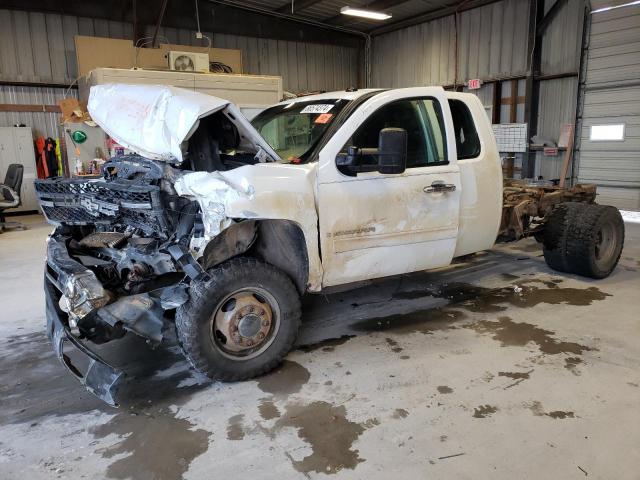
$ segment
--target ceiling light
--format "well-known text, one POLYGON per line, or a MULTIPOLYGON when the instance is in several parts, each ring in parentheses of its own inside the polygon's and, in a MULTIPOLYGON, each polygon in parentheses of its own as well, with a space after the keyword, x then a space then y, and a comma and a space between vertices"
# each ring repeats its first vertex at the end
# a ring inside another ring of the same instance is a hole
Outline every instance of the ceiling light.
POLYGON ((386 20, 392 17, 392 15, 384 12, 355 8, 346 6, 341 8, 340 13, 346 15, 355 16, 369 19, 378 20, 386 20))
POLYGON ((631 2, 619 5, 604 7, 591 11, 591 14, 604 12, 620 8, 637 5, 640 5, 640 0, 636 0, 631 2))

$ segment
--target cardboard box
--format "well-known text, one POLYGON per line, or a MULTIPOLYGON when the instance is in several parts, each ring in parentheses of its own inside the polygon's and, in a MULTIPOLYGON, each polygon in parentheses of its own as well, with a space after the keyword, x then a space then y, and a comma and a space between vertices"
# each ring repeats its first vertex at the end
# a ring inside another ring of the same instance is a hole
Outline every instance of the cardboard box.
POLYGON ((129 40, 114 39, 75 35, 75 42, 78 72, 78 76, 83 76, 92 70, 99 67, 120 68, 132 68, 134 64, 134 51, 132 42, 129 40))
POLYGON ((95 68, 139 68, 161 70, 169 70, 166 54, 171 50, 204 53, 208 51, 210 61, 220 62, 230 66, 234 74, 242 74, 242 51, 237 49, 225 49, 190 46, 173 44, 162 44, 157 48, 136 48, 131 40, 124 40, 76 35, 75 39, 77 63, 79 76, 84 76, 95 68))

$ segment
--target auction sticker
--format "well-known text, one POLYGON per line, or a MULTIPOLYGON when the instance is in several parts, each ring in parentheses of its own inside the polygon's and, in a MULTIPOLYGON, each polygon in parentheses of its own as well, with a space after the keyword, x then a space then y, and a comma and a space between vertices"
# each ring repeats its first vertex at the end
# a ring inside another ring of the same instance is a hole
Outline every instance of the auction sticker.
POLYGON ((333 116, 333 114, 329 113, 325 113, 318 115, 314 121, 314 123, 319 124, 325 124, 329 122, 333 116))
POLYGON ((305 113, 312 114, 323 114, 329 112, 333 108, 334 104, 311 104, 313 105, 308 105, 302 109, 300 113, 305 114, 305 113))

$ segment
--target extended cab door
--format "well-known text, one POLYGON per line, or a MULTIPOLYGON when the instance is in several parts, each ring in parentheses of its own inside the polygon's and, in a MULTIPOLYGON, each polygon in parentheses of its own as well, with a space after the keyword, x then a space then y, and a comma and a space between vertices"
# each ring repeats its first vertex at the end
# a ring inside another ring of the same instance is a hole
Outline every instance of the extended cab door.
POLYGON ((383 92, 369 99, 355 111, 320 152, 318 180, 318 205, 321 253, 324 272, 323 286, 327 286, 439 267, 450 264, 455 249, 458 231, 460 198, 460 175, 456 160, 455 140, 446 133, 453 131, 448 103, 441 88, 410 88, 383 92), (408 154, 406 171, 400 174, 382 174, 378 172, 351 174, 336 166, 336 157, 350 146, 376 148, 380 130, 389 127, 404 128, 408 135, 408 154))

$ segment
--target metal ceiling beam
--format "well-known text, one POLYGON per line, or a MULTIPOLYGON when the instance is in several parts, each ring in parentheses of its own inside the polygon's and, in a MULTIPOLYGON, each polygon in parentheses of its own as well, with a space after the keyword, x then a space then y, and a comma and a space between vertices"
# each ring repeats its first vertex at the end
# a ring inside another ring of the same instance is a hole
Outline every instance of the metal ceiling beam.
POLYGON ((567 0, 556 0, 555 2, 543 18, 538 25, 537 30, 537 36, 542 36, 546 30, 558 13, 567 2, 567 0))
POLYGON ((293 12, 292 9, 292 2, 290 1, 286 4, 274 10, 279 13, 294 14, 294 15, 298 12, 302 10, 306 9, 316 4, 321 2, 323 0, 300 0, 299 2, 293 1, 293 12))
MULTIPOLYGON (((163 20, 167 6, 168 0, 162 0, 162 2, 158 16, 155 26, 151 45, 155 48, 155 47, 159 46, 156 43, 159 30, 163 20)), ((135 23, 135 18, 134 21, 135 23)))
MULTIPOLYGON (((265 14, 218 2, 200 0, 201 31, 254 37, 338 45, 358 48, 363 42, 363 36, 358 32, 306 22, 302 19, 270 12, 275 15, 265 22, 265 14)), ((67 0, 63 1, 45 0, 0 0, 0 9, 6 9, 60 14, 133 23, 133 16, 131 0, 114 0, 107 2, 100 0, 67 0)), ((162 25, 166 27, 187 29, 195 32, 196 28, 195 12, 193 2, 179 2, 175 0, 168 2, 162 25)), ((160 2, 156 0, 136 0, 136 12, 138 29, 144 26, 155 26, 158 18, 158 6, 160 2)))
MULTIPOLYGON (((364 9, 382 11, 407 2, 409 0, 374 0, 374 1, 360 7, 357 7, 364 9)), ((338 14, 323 21, 323 23, 334 25, 344 25, 357 19, 357 17, 352 17, 342 14, 338 14)), ((365 18, 360 20, 366 20, 365 18)))
POLYGON ((374 36, 394 31, 411 26, 427 22, 452 15, 469 10, 481 7, 502 0, 471 0, 461 5, 455 5, 448 7, 429 11, 407 19, 401 20, 376 28, 371 29, 366 32, 374 36))

